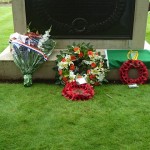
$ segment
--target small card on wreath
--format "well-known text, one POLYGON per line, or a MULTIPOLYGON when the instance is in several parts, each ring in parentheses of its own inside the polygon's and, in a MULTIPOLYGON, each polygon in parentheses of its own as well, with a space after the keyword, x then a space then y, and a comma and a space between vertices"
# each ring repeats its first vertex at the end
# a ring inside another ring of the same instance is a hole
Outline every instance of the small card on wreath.
POLYGON ((77 78, 76 81, 78 85, 84 84, 87 83, 87 82, 84 77, 80 78, 77 78))

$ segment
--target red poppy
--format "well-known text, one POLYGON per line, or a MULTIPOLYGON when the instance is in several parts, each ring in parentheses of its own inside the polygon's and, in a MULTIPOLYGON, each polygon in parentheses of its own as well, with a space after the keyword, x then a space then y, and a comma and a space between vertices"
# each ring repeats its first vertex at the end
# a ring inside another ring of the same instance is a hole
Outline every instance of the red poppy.
POLYGON ((125 62, 124 62, 120 68, 119 70, 120 72, 120 77, 121 81, 125 84, 131 84, 135 83, 140 84, 144 84, 148 79, 148 70, 144 63, 142 61, 138 60, 129 60, 125 62), (138 72, 139 76, 137 78, 133 78, 133 79, 129 77, 129 73, 128 75, 130 69, 136 69, 138 72))
POLYGON ((62 94, 65 98, 77 101, 78 100, 86 100, 91 99, 94 95, 94 91, 93 87, 89 84, 86 83, 84 84, 79 85, 75 82, 70 82, 72 83, 67 83, 63 90, 62 89, 62 94))

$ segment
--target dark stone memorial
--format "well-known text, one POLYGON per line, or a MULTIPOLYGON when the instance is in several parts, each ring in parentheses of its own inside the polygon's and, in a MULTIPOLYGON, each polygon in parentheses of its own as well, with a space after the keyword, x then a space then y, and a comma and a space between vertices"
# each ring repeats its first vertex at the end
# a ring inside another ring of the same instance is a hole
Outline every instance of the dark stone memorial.
POLYGON ((42 33, 46 30, 52 25, 52 30, 51 35, 52 33, 53 38, 58 39, 132 39, 133 25, 134 20, 135 0, 25 0, 26 16, 27 22, 27 26, 29 23, 32 30, 37 30, 42 33))

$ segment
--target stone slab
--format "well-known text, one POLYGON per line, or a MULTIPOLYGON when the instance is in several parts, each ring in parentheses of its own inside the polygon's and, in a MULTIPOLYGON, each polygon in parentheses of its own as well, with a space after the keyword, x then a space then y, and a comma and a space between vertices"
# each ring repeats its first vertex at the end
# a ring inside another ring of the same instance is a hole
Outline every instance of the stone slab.
MULTIPOLYGON (((7 47, 0 55, 0 79, 3 80, 18 80, 22 79, 22 74, 20 70, 15 64, 13 60, 13 57, 11 52, 10 47, 7 47)), ((54 66, 56 66, 55 59, 56 61, 56 56, 59 52, 59 50, 55 50, 50 57, 48 61, 41 65, 33 75, 33 79, 42 79, 40 80, 54 79, 55 75, 55 71, 53 69, 54 66)))
MULTIPOLYGON (((9 45, 0 55, 0 80, 4 80, 2 81, 9 80, 22 80, 23 78, 22 74, 18 67, 15 64, 13 60, 12 54, 9 45)), ((43 64, 37 69, 33 75, 33 79, 38 80, 54 80, 55 76, 55 71, 53 69, 56 65, 55 61, 56 59, 56 55, 59 54, 60 49, 55 49, 51 56, 50 57, 48 61, 43 64)), ((110 80, 120 80, 119 73, 119 69, 112 69, 108 72, 107 77, 107 79, 110 80)), ((134 69, 131 73, 130 73, 132 77, 135 77, 137 73, 136 72, 134 69)), ((146 41, 145 45, 145 49, 150 49, 150 46, 146 41)), ((103 55, 104 53, 104 49, 102 50, 98 50, 101 51, 103 55)), ((150 69, 149 71, 149 76, 150 74, 150 69)), ((149 77, 150 79, 150 76, 149 77)))

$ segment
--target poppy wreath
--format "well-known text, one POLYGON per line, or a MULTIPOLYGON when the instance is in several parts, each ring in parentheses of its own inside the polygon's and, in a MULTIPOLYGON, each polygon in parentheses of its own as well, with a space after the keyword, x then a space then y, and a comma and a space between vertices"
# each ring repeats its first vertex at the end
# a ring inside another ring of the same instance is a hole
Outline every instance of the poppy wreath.
POLYGON ((133 83, 140 84, 144 84, 148 79, 148 70, 144 63, 142 61, 138 60, 129 60, 125 62, 124 62, 122 66, 121 65, 119 72, 120 70, 120 75, 121 81, 125 84, 135 84, 133 83), (130 69, 137 69, 138 73, 138 77, 134 79, 129 77, 129 73, 128 75, 130 69))
POLYGON ((105 81, 105 74, 107 71, 106 63, 105 63, 104 59, 101 55, 100 52, 96 52, 96 51, 90 43, 84 43, 78 44, 74 43, 71 45, 67 46, 67 50, 61 51, 59 55, 57 55, 57 61, 56 59, 57 66, 56 83, 59 84, 66 84, 71 82, 76 81, 77 78, 85 78, 86 82, 91 84, 92 85, 98 85, 105 81))
POLYGON ((73 81, 75 82, 68 83, 70 82, 67 83, 62 91, 62 94, 65 98, 70 99, 74 101, 83 100, 87 100, 91 99, 94 95, 94 91, 93 86, 89 85, 91 84, 86 84, 88 83, 78 85, 77 82, 73 81))

